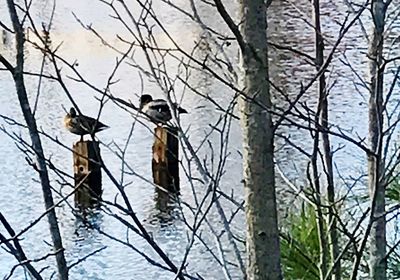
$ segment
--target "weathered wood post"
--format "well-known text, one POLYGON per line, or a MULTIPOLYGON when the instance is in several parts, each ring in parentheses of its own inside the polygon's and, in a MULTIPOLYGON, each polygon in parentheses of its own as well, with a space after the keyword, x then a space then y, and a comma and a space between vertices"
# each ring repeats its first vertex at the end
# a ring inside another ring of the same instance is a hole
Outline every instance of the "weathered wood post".
POLYGON ((179 184, 179 152, 178 129, 170 127, 157 126, 154 131, 153 157, 152 162, 153 179, 155 184, 159 185, 165 188, 169 191, 174 192, 179 192, 180 187, 179 184))
POLYGON ((99 163, 100 161, 100 153, 99 142, 93 141, 78 141, 73 146, 74 177, 75 181, 75 186, 81 184, 75 193, 75 204, 83 208, 96 205, 101 197, 102 191, 101 168, 99 163), (83 183, 80 182, 84 179, 83 183))

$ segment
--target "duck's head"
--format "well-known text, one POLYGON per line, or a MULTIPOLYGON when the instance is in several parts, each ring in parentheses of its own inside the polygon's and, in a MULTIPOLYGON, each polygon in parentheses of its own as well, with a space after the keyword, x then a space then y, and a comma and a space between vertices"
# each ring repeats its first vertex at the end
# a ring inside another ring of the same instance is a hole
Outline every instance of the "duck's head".
POLYGON ((148 94, 143 94, 140 98, 140 104, 139 109, 141 109, 147 104, 153 100, 152 96, 148 94))
POLYGON ((69 116, 73 118, 76 117, 76 110, 72 107, 71 107, 69 112, 69 116))

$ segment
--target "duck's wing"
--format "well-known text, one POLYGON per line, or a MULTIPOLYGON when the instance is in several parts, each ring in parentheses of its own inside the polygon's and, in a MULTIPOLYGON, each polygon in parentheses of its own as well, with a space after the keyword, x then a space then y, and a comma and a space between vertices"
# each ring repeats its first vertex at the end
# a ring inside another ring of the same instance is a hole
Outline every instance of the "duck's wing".
POLYGON ((156 111, 160 113, 169 113, 170 111, 170 109, 167 102, 165 100, 161 99, 156 99, 154 100, 148 104, 148 109, 156 111))
MULTIPOLYGON (((170 109, 168 104, 167 101, 166 101, 162 99, 158 99, 154 100, 150 103, 149 108, 156 110, 160 112, 168 112, 170 109)), ((188 111, 180 106, 178 103, 172 103, 173 109, 178 111, 178 113, 188 113, 188 111)))
POLYGON ((86 131, 89 135, 92 131, 93 127, 92 122, 93 124, 93 119, 89 117, 82 115, 80 115, 78 119, 79 119, 79 126, 82 130, 86 131))
POLYGON ((103 130, 109 127, 98 120, 94 118, 82 115, 79 117, 80 123, 80 127, 86 131, 90 134, 95 133, 99 131, 103 130))
POLYGON ((152 102, 148 103, 142 108, 142 112, 153 122, 157 124, 158 123, 164 123, 170 120, 171 118, 171 112, 169 107, 165 100, 153 100, 152 102))

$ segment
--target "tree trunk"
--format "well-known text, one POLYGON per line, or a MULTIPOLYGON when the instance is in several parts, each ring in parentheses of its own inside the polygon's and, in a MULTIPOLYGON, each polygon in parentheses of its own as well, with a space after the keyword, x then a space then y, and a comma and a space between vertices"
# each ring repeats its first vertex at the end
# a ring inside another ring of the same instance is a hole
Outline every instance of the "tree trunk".
POLYGON ((20 24, 13 0, 7 0, 10 15, 13 26, 15 32, 17 53, 16 58, 16 66, 12 72, 21 109, 28 127, 33 149, 35 153, 37 164, 37 168, 40 178, 46 210, 49 210, 47 215, 50 228, 50 232, 53 243, 56 259, 58 271, 58 278, 62 280, 68 280, 68 270, 64 254, 64 250, 56 216, 49 178, 42 146, 37 127, 36 122, 32 113, 27 96, 24 81, 23 71, 24 61, 24 34, 22 25, 20 24))
POLYGON ((243 77, 245 96, 241 101, 241 117, 243 133, 244 168, 247 232, 247 240, 246 245, 248 257, 247 272, 247 278, 252 280, 265 279, 277 280, 282 278, 280 263, 280 254, 276 203, 274 169, 274 136, 271 115, 267 108, 271 108, 271 102, 269 90, 268 76, 267 31, 266 4, 264 0, 241 0, 241 8, 243 22, 241 26, 242 30, 244 45, 242 49, 244 77, 243 77))
MULTIPOLYGON (((328 234, 330 257, 331 264, 333 265, 339 254, 339 249, 335 214, 336 216, 335 203, 335 194, 333 174, 332 154, 331 151, 329 135, 326 131, 328 130, 328 98, 326 88, 326 82, 325 75, 323 72, 319 78, 319 106, 318 111, 319 119, 318 123, 323 129, 322 135, 323 155, 323 160, 326 168, 325 172, 327 179, 327 196, 329 205, 328 212, 328 228, 330 228, 328 234)), ((322 35, 320 19, 320 9, 319 0, 314 0, 314 13, 316 54, 316 63, 317 71, 319 71, 324 62, 324 40, 322 35)), ((338 261, 333 269, 332 278, 335 280, 341 280, 341 268, 340 261, 338 261)), ((326 261, 326 258, 322 259, 326 261)))
POLYGON ((385 203, 385 187, 382 180, 383 174, 382 158, 383 104, 383 69, 381 69, 382 63, 383 37, 384 26, 386 7, 382 0, 374 0, 372 3, 372 16, 374 23, 373 33, 370 42, 368 56, 370 60, 369 64, 370 76, 371 80, 370 87, 369 110, 369 138, 371 149, 376 155, 368 155, 368 183, 371 201, 371 206, 373 213, 373 218, 376 218, 372 225, 370 237, 370 269, 371 279, 376 280, 385 280, 387 264, 386 257, 386 232, 385 203))

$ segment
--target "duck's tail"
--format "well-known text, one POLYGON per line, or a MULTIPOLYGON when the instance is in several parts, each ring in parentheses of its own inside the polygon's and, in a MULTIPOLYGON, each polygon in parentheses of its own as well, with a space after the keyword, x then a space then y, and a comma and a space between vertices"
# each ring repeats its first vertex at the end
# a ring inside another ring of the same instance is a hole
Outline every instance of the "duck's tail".
POLYGON ((179 107, 177 109, 179 114, 188 113, 188 111, 183 108, 179 107))
POLYGON ((100 131, 104 130, 109 128, 109 126, 99 122, 97 126, 97 130, 100 131))

